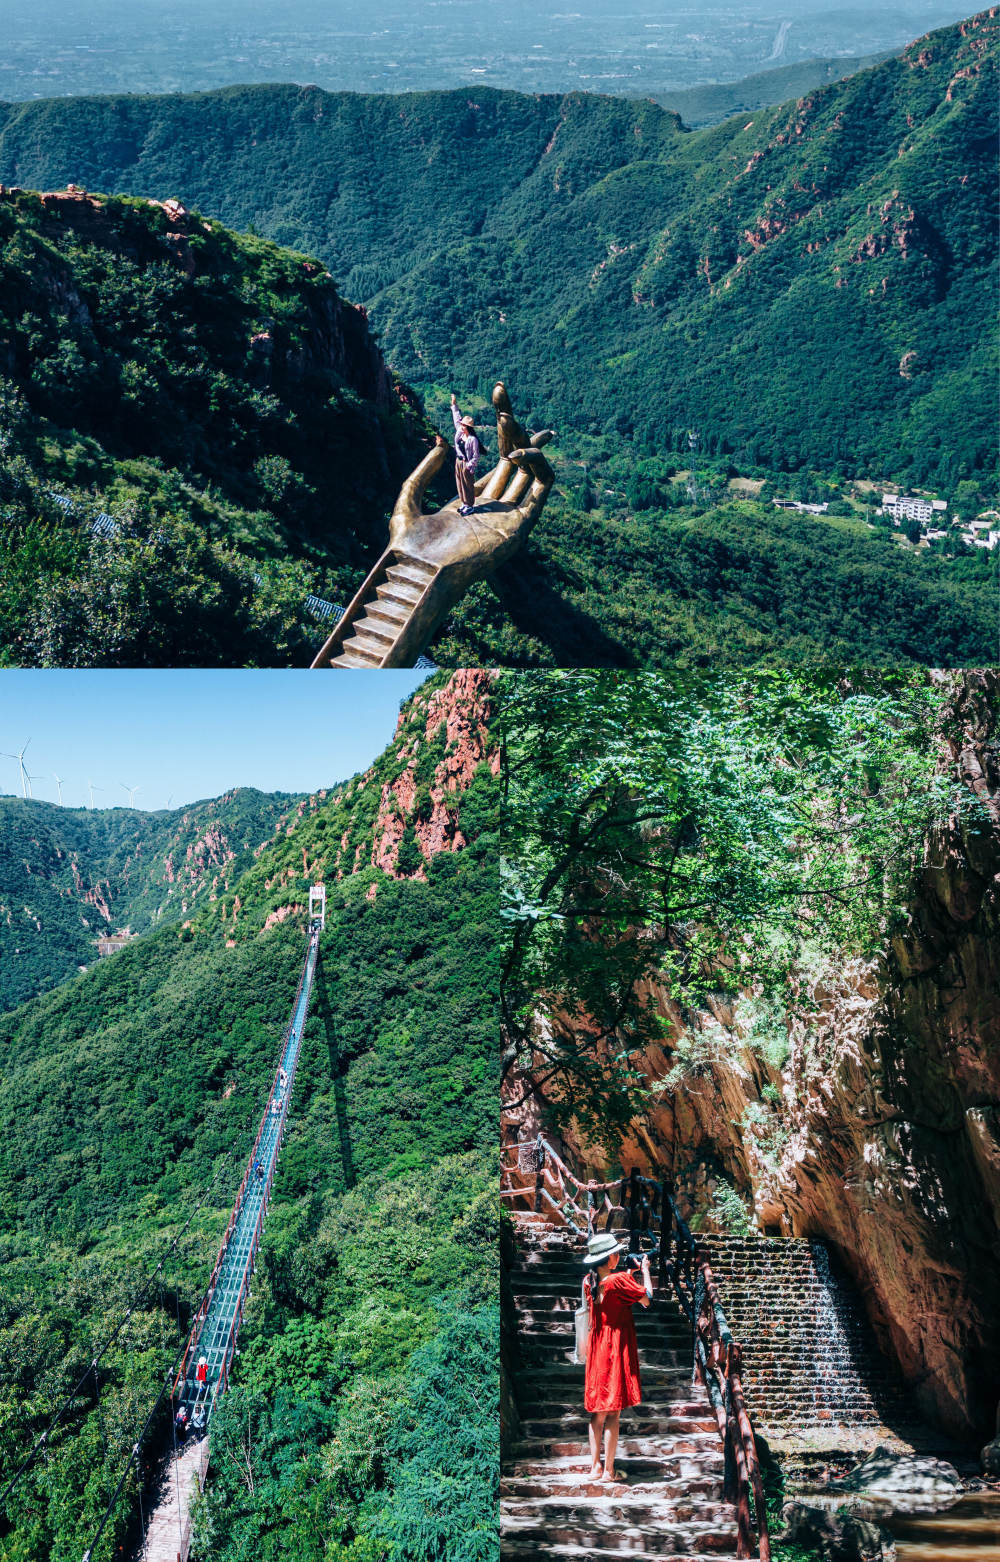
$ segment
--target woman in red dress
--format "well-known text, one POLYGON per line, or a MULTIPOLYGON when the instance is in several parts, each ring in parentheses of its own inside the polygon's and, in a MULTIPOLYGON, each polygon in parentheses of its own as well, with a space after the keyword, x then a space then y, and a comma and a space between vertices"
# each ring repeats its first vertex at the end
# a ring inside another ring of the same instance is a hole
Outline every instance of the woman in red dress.
POLYGON ((590 1415, 589 1433, 591 1464, 588 1478, 610 1483, 621 1478, 614 1469, 621 1410, 641 1401, 637 1340, 632 1312, 634 1305, 649 1306, 653 1294, 648 1257, 642 1258, 641 1279, 633 1272, 616 1272, 622 1247, 611 1233, 602 1233, 590 1239, 584 1262, 591 1272, 586 1285, 590 1320, 585 1379, 585 1408, 590 1415), (607 1436, 602 1468, 602 1440, 607 1436))

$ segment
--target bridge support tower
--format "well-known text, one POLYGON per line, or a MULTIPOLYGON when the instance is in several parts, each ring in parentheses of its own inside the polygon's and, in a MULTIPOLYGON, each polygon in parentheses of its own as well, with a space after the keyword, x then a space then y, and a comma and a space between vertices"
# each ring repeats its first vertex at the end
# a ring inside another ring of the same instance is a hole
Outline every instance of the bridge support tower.
POLYGON ((326 892, 324 884, 310 886, 309 897, 309 907, 308 911, 310 927, 317 925, 321 929, 325 926, 326 892))

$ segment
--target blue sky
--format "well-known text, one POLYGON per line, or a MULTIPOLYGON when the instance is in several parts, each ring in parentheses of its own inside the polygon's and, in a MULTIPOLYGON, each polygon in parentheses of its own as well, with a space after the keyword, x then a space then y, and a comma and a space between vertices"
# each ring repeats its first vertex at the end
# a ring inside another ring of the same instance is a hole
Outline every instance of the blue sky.
MULTIPOLYGON (((30 739, 24 758, 34 797, 57 802, 56 772, 61 779, 64 806, 89 805, 88 780, 93 782, 95 807, 128 806, 128 796, 121 783, 136 787, 135 808, 177 807, 245 784, 266 791, 306 792, 328 786, 367 766, 392 738, 401 701, 428 676, 424 671, 338 672, 197 670, 0 670, 0 750, 15 753, 30 739)), ((21 795, 17 761, 0 757, 0 792, 21 795)))

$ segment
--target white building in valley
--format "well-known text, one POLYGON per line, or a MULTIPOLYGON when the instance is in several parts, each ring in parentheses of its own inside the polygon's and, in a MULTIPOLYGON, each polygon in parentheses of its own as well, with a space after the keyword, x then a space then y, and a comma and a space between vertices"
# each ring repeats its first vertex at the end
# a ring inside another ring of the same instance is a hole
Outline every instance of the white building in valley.
POLYGON ((820 503, 811 503, 775 498, 772 503, 777 507, 785 509, 793 509, 799 513, 807 513, 817 515, 825 514, 828 509, 828 502, 820 503))
POLYGON ((1000 544, 1000 530, 996 529, 994 522, 989 519, 982 519, 971 522, 967 528, 963 528, 960 534, 963 541, 973 546, 987 549, 991 551, 1000 544))
POLYGON ((896 525, 903 520, 912 519, 923 525, 928 524, 936 513, 946 512, 947 506, 945 501, 928 499, 920 497, 883 493, 882 498, 882 513, 892 518, 896 525))

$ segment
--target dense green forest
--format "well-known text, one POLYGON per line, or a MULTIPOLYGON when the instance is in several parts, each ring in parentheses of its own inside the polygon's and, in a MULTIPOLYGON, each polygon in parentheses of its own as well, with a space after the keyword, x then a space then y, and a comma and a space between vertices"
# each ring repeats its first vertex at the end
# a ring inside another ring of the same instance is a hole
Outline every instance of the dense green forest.
POLYGON ((944 29, 878 66, 779 107, 693 133, 656 104, 580 94, 530 97, 490 90, 367 96, 281 86, 234 88, 189 96, 76 99, 8 106, 0 134, 0 179, 38 187, 65 182, 190 201, 226 222, 321 256, 350 298, 367 303, 395 370, 422 382, 444 379, 484 388, 505 370, 537 420, 591 431, 611 430, 661 455, 692 425, 737 459, 790 471, 806 466, 953 485, 963 473, 994 469, 991 381, 995 230, 992 202, 997 20, 984 13, 973 23, 944 29))
POLYGON ((304 606, 310 591, 343 601, 381 536, 399 480, 420 452, 423 423, 411 392, 398 395, 360 311, 343 302, 323 265, 178 210, 136 200, 46 199, 23 193, 0 197, 0 573, 0 662, 57 665, 244 665, 305 662, 320 630, 304 606))
MULTIPOLYGON (((906 925, 908 900, 931 828, 961 819, 972 837, 990 841, 989 806, 942 762, 963 740, 963 675, 840 669, 807 673, 775 672, 739 677, 666 671, 627 678, 601 670, 506 675, 503 710, 505 894, 502 985, 506 1072, 534 1073, 546 1083, 546 1109, 556 1121, 595 1126, 606 1144, 656 1102, 657 1088, 645 1074, 645 1049, 661 1050, 672 1066, 666 1085, 712 1056, 721 1029, 712 1017, 731 1010, 730 1030, 746 1037, 747 1052, 787 1058, 789 1017, 797 1009, 810 1013, 809 983, 825 962, 875 956, 906 925), (538 993, 553 994, 550 1027, 538 1027, 538 993), (675 1007, 666 1015, 649 997, 656 983, 675 1007)), ((785 1103, 769 1102, 768 1126, 780 1125, 785 1103)), ((996 680, 987 673, 984 704, 995 701, 996 680)))
POLYGON ((0 1008, 12 1008, 97 961, 97 935, 126 928, 136 935, 157 924, 195 915, 208 898, 222 895, 251 863, 253 850, 271 838, 293 800, 284 795, 265 795, 251 788, 239 788, 223 797, 181 809, 151 813, 132 808, 72 809, 37 800, 0 796, 0 1008))
POLYGON ((526 551, 456 607, 436 642, 435 655, 444 664, 466 658, 509 665, 592 666, 656 666, 666 662, 687 667, 851 663, 892 666, 906 661, 941 666, 970 665, 991 660, 996 644, 997 558, 975 549, 977 556, 949 563, 905 547, 885 529, 874 533, 856 519, 833 521, 780 510, 733 493, 708 504, 683 500, 670 508, 629 509, 626 499, 605 498, 584 512, 573 507, 573 496, 556 493, 526 551))
MULTIPOLYGON (((329 875, 327 921, 289 1126, 232 1391, 212 1426, 212 1472, 192 1554, 223 1559, 297 1557, 325 1562, 486 1562, 496 1551, 497 1250, 495 1020, 496 784, 484 764, 451 800, 466 846, 425 860, 421 876, 389 877, 367 861, 356 874, 329 875)), ((288 879, 285 843, 341 819, 343 787, 319 799, 235 884, 244 912, 238 939, 206 910, 189 926, 161 926, 90 972, 0 1018, 5 1152, 0 1188, 0 1487, 174 1236, 161 1276, 99 1367, 100 1397, 79 1395, 41 1460, 8 1500, 0 1553, 7 1560, 80 1558, 209 1272, 267 1088, 304 952, 304 912, 267 929, 270 878, 301 900, 311 874, 288 879)), ((368 777, 393 779, 422 746, 410 719, 368 777)), ((109 1557, 126 1532, 125 1506, 104 1543, 109 1557)), ((425 713, 439 678, 407 708, 425 713)))
MULTIPOLYGON (((711 491, 692 504, 669 478, 689 464, 691 430, 716 479, 735 474, 845 484, 857 479, 929 486, 969 510, 996 500, 993 406, 996 231, 992 201, 997 20, 986 14, 928 37, 892 59, 788 103, 694 132, 657 104, 580 95, 530 97, 492 90, 366 96, 282 86, 235 87, 191 96, 94 98, 11 105, 0 113, 0 178, 24 184, 76 183, 192 202, 226 222, 320 256, 348 296, 367 305, 392 367, 430 395, 436 414, 451 387, 475 404, 502 372, 531 424, 559 428, 559 488, 523 559, 473 594, 436 642, 440 661, 628 661, 839 657, 965 663, 992 655, 995 589, 988 559, 903 554, 867 528, 776 518, 769 502, 733 511, 711 491)), ((287 624, 275 637, 292 657, 298 643, 287 624)), ((48 653, 37 633, 28 655, 48 653)))

